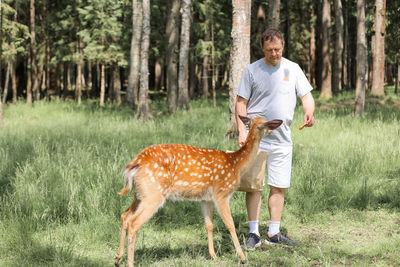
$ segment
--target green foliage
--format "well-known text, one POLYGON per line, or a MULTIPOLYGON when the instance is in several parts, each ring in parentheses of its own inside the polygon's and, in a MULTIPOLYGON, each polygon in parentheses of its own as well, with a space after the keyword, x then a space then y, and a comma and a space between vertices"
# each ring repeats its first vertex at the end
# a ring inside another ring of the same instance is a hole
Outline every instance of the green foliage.
POLYGON ((17 10, 7 4, 13 1, 3 1, 2 6, 2 19, 3 17, 2 26, 2 51, 2 58, 10 59, 15 60, 17 54, 24 55, 27 53, 26 46, 28 41, 30 37, 29 30, 27 26, 21 23, 16 20, 17 16, 17 10))

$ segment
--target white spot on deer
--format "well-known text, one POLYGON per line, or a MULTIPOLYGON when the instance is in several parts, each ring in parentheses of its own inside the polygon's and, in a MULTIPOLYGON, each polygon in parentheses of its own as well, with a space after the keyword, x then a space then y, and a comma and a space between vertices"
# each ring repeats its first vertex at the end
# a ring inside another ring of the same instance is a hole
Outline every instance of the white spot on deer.
POLYGON ((154 168, 158 168, 158 164, 156 162, 154 165, 154 168))
POLYGON ((189 184, 186 180, 183 184, 185 186, 187 186, 189 184))
POLYGON ((178 181, 176 181, 175 184, 178 185, 180 185, 184 183, 180 180, 178 181))
POLYGON ((227 177, 230 177, 231 175, 231 173, 229 173, 228 172, 227 177))
POLYGON ((187 172, 189 171, 189 168, 185 168, 184 171, 187 172))
POLYGON ((219 179, 219 175, 216 175, 215 178, 215 180, 218 180, 219 179))
POLYGON ((154 184, 156 181, 153 176, 151 176, 151 180, 154 184))

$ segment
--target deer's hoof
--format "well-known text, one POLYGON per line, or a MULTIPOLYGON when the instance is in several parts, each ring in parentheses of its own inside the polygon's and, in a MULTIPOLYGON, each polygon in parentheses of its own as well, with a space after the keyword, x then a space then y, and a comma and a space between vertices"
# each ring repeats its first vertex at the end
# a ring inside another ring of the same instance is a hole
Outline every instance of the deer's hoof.
POLYGON ((247 260, 242 260, 240 261, 241 265, 245 265, 247 262, 247 260))
POLYGON ((118 255, 115 259, 115 263, 114 263, 116 267, 120 267, 119 266, 122 261, 122 257, 118 257, 118 255))

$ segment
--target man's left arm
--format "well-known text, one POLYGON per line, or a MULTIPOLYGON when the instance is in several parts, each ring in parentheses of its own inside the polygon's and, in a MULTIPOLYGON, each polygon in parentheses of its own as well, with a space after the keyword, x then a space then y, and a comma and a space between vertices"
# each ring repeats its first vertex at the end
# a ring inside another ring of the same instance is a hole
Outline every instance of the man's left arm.
POLYGON ((314 125, 315 121, 314 115, 315 105, 314 99, 311 93, 312 92, 310 92, 301 97, 304 113, 304 125, 307 127, 311 127, 314 125))

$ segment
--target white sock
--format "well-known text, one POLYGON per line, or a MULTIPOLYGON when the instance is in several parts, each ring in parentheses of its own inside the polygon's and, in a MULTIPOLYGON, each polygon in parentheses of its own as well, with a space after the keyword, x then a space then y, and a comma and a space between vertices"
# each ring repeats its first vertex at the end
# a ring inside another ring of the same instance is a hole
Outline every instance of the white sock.
POLYGON ((252 233, 259 235, 257 236, 261 235, 259 233, 259 221, 257 220, 255 221, 248 221, 249 226, 250 230, 249 232, 252 233))
POLYGON ((271 236, 272 236, 280 232, 280 222, 274 222, 270 221, 269 223, 269 227, 268 232, 270 235, 271 236))

